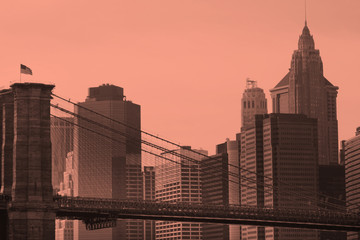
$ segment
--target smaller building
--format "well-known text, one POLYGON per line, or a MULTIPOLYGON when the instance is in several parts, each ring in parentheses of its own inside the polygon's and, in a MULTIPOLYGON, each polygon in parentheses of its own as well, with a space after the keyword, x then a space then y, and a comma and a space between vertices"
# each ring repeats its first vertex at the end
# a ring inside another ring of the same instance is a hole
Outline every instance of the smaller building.
MULTIPOLYGON (((209 204, 226 205, 232 204, 236 205, 240 205, 240 189, 239 164, 238 141, 233 141, 227 140, 226 142, 216 146, 216 155, 215 155, 202 159, 201 164, 201 177, 202 203, 205 205, 209 204)), ((203 239, 210 240, 235 240, 240 239, 240 225, 203 224, 203 239)))
MULTIPOLYGON (((359 206, 360 204, 360 126, 356 130, 355 136, 345 141, 345 175, 346 197, 346 206, 348 211, 356 212, 360 212, 359 206)), ((356 240, 360 239, 359 233, 349 232, 348 235, 348 240, 356 240)))
MULTIPOLYGON (((62 196, 74 196, 74 187, 73 176, 75 172, 74 171, 74 165, 73 152, 69 152, 65 161, 66 165, 65 172, 63 172, 63 177, 64 181, 60 183, 60 191, 57 193, 62 196)), ((74 238, 74 221, 72 220, 66 220, 56 219, 55 226, 55 239, 58 240, 73 240, 74 238)))
MULTIPOLYGON (((156 174, 155 195, 156 201, 160 201, 172 203, 179 203, 183 202, 196 203, 201 203, 200 163, 204 156, 207 156, 207 151, 203 150, 197 150, 193 149, 189 146, 182 146, 181 148, 169 151, 163 152, 160 157, 156 157, 155 174, 156 174), (172 161, 166 160, 171 159, 172 161)), ((196 223, 174 222, 164 221, 156 221, 156 239, 162 240, 185 239, 202 239, 202 223, 196 223)))
MULTIPOLYGON (((319 165, 319 207, 323 209, 342 211, 346 211, 345 192, 345 170, 344 165, 319 165)), ((346 232, 322 231, 320 233, 320 240, 346 240, 346 232)))

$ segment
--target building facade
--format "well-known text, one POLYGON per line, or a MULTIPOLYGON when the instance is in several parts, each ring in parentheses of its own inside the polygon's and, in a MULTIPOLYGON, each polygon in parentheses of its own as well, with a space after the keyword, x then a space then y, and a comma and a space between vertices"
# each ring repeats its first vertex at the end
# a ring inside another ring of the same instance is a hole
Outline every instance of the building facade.
MULTIPOLYGON (((298 114, 270 114, 263 116, 263 149, 264 185, 266 189, 264 193, 264 207, 287 209, 318 209, 318 157, 317 120, 298 114)), ((288 228, 281 228, 265 227, 265 240, 315 240, 319 238, 319 233, 315 230, 307 230, 288 228)))
MULTIPOLYGON (((207 155, 207 151, 203 150, 194 150, 189 146, 183 146, 181 148, 162 153, 161 156, 156 158, 155 172, 156 176, 155 191, 155 195, 156 201, 175 203, 187 202, 194 203, 201 203, 200 163, 202 158, 207 155), (192 159, 190 162, 189 158, 192 159)), ((202 239, 202 224, 198 223, 192 223, 161 221, 156 221, 156 240, 162 240, 185 239, 202 239)))
MULTIPOLYGON (((142 189, 141 150, 140 115, 140 106, 129 101, 127 101, 124 95, 123 88, 112 85, 101 85, 101 86, 89 89, 89 94, 85 102, 78 103, 75 109, 75 113, 79 116, 75 118, 74 137, 74 164, 76 169, 76 173, 73 178, 74 184, 74 195, 84 197, 113 198, 122 199, 126 198, 131 199, 142 199, 143 194, 142 189)), ((143 221, 131 220, 118 220, 116 227, 109 229, 101 229, 90 233, 86 230, 84 225, 78 221, 75 222, 75 239, 143 239, 143 221)))
MULTIPOLYGON (((324 209, 339 211, 344 212, 346 209, 345 184, 345 169, 344 165, 319 165, 319 208, 324 209)), ((346 232, 322 231, 320 233, 320 240, 346 240, 346 232)))
MULTIPOLYGON (((216 155, 215 155, 202 159, 201 164, 201 178, 202 202, 204 205, 209 204, 230 205, 228 204, 239 205, 240 203, 240 196, 239 187, 240 183, 239 172, 239 165, 238 142, 227 140, 226 142, 216 146, 216 155)), ((203 239, 212 240, 235 240, 240 239, 240 225, 237 225, 204 224, 203 225, 203 239)))
MULTIPOLYGON (((240 181, 241 185, 241 205, 246 206, 251 206, 264 207, 264 184, 263 171, 264 167, 263 150, 263 115, 256 115, 252 117, 253 121, 242 128, 241 137, 241 143, 240 166, 242 170, 240 173, 241 175, 240 181)), ((265 231, 264 227, 250 226, 242 226, 241 230, 242 238, 243 240, 254 239, 261 240, 265 238, 265 231)))
POLYGON ((299 39, 298 49, 293 52, 290 70, 281 81, 270 91, 272 99, 273 113, 287 113, 304 114, 310 118, 314 118, 318 120, 318 130, 319 164, 323 165, 334 164, 338 164, 338 130, 336 101, 338 88, 329 82, 323 75, 323 64, 320 55, 319 50, 315 49, 314 40, 305 21, 305 26, 299 39))
MULTIPOLYGON (((348 211, 356 212, 360 212, 359 206, 360 204, 360 127, 358 127, 356 131, 356 135, 352 138, 346 141, 345 142, 345 173, 346 195, 346 206, 348 211)), ((359 239, 360 237, 359 233, 349 232, 347 237, 348 240, 352 240, 359 239)))

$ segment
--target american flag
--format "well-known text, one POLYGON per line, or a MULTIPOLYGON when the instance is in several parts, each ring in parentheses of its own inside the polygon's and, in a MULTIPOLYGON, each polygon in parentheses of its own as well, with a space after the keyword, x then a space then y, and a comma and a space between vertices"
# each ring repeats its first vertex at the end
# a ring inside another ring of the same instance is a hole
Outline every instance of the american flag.
POLYGON ((21 73, 25 74, 29 74, 32 75, 32 70, 26 66, 22 64, 21 65, 20 70, 21 68, 21 73))

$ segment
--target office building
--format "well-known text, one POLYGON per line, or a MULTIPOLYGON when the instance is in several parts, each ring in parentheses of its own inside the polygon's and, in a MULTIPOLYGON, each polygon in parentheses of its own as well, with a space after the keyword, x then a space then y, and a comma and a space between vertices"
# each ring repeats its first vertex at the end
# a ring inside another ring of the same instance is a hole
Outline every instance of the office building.
MULTIPOLYGON (((241 205, 245 206, 260 207, 264 207, 264 187, 263 168, 264 170, 263 161, 263 115, 256 115, 252 117, 253 121, 242 128, 241 137, 241 143, 240 166, 242 170, 240 179, 241 187, 241 205)), ((265 236, 264 227, 250 226, 242 226, 241 229, 242 239, 252 239, 263 240, 265 236)))
MULTIPOLYGON (((264 193, 264 207, 268 207, 276 209, 318 209, 318 164, 317 160, 318 156, 317 124, 317 120, 300 114, 270 114, 263 116, 263 153, 264 185, 266 190, 264 193)), ((265 239, 282 240, 316 240, 319 236, 317 230, 307 230, 288 228, 281 228, 265 227, 265 239)))
POLYGON ((50 122, 52 148, 52 182, 55 193, 60 189, 60 182, 64 182, 63 176, 64 171, 65 173, 65 160, 69 152, 73 151, 73 117, 64 117, 60 118, 56 117, 51 117, 50 122))
MULTIPOLYGON (((346 206, 348 211, 355 212, 360 212, 360 207, 359 209, 360 201, 360 127, 357 127, 355 136, 345 141, 345 174, 346 196, 346 206)), ((347 240, 356 240, 360 239, 359 233, 352 232, 348 232, 347 240)))
MULTIPOLYGON (((346 210, 345 187, 345 169, 344 165, 319 165, 319 207, 322 209, 344 212, 346 210)), ((320 231, 320 240, 346 240, 346 232, 335 231, 320 231)))
MULTIPOLYGON (((239 163, 238 142, 227 140, 226 142, 216 146, 216 155, 204 158, 201 161, 201 178, 202 200, 203 205, 210 204, 227 205, 231 204, 236 205, 240 205, 240 199, 239 186, 240 182, 239 173, 239 163)), ((236 240, 240 239, 240 225, 204 224, 203 224, 203 239, 212 240, 236 240)))
MULTIPOLYGON (((194 150, 189 146, 183 146, 181 148, 161 153, 161 157, 157 157, 155 167, 156 180, 155 187, 155 197, 157 201, 176 203, 186 202, 195 203, 201 203, 201 193, 200 170, 200 162, 208 152, 204 150, 194 150), (170 161, 166 159, 172 159, 170 161)), ((202 225, 199 223, 156 221, 156 239, 159 240, 186 239, 202 239, 202 225)))
MULTIPOLYGON (((144 200, 153 201, 155 200, 155 168, 152 166, 144 166, 143 175, 143 198, 144 200)), ((145 220, 144 221, 144 240, 155 240, 155 221, 145 220)))
POLYGON ((298 49, 293 52, 291 63, 289 71, 281 81, 270 91, 272 99, 273 113, 285 113, 304 114, 310 118, 318 119, 318 146, 319 156, 318 160, 320 165, 338 164, 338 129, 336 103, 337 93, 338 88, 332 84, 324 77, 323 70, 323 64, 320 55, 319 50, 315 49, 314 39, 310 32, 305 21, 305 26, 299 39, 298 44, 298 49))
MULTIPOLYGON (((85 102, 78 103, 75 108, 75 112, 79 117, 75 118, 74 137, 74 161, 76 172, 73 178, 74 184, 74 195, 84 197, 110 198, 125 199, 142 199, 141 144, 141 132, 135 129, 140 129, 140 106, 127 100, 124 94, 123 88, 112 85, 103 85, 89 89, 89 94, 85 102)), ((100 239, 104 240, 111 239, 143 239, 143 221, 133 220, 117 220, 117 227, 88 232, 84 225, 78 221, 75 222, 75 239, 100 239)))

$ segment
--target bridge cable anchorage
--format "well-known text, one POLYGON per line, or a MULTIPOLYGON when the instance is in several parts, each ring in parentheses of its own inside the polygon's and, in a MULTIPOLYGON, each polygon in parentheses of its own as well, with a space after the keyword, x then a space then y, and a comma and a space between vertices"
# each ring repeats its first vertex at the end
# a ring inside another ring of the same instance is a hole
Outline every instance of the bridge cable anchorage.
MULTIPOLYGON (((104 118, 122 125, 150 136, 157 139, 165 142, 175 146, 181 148, 182 146, 178 144, 157 136, 153 134, 140 130, 142 129, 134 128, 134 127, 114 119, 82 106, 73 102, 68 99, 59 96, 53 93, 52 95, 55 97, 60 99, 66 102, 73 104, 73 105, 86 110, 104 118)), ((310 192, 302 187, 300 186, 295 186, 286 182, 282 181, 279 180, 278 182, 284 185, 291 186, 295 188, 295 189, 302 190, 303 194, 305 192, 309 192, 312 197, 315 193, 316 194, 325 198, 326 199, 331 199, 336 201, 345 203, 345 201, 343 200, 332 197, 325 194, 319 193, 310 192)), ((260 174, 238 166, 231 164, 227 164, 230 166, 239 169, 240 171, 244 171, 257 176, 265 178, 270 180, 273 181, 272 177, 265 176, 264 174, 260 174)), ((198 152, 191 149, 188 150, 196 154, 202 155, 202 156, 207 158, 208 159, 212 159, 212 158, 204 154, 198 152)), ((338 204, 333 204, 332 207, 337 208, 342 208, 337 205, 338 204)), ((293 194, 302 195, 298 191, 294 191, 293 194)), ((354 204, 355 205, 360 208, 360 205, 354 204)), ((326 204, 330 204, 332 203, 328 203, 326 204)))
MULTIPOLYGON (((145 141, 142 141, 142 143, 144 143, 150 146, 158 149, 162 151, 167 151, 169 150, 164 148, 145 141)), ((51 106, 59 109, 61 109, 60 110, 68 113, 76 117, 84 118, 61 108, 57 105, 53 105, 51 106)), ((109 127, 93 121, 88 119, 87 121, 89 121, 93 123, 94 124, 101 125, 105 128, 109 130, 112 130, 109 127)), ((248 181, 252 181, 254 184, 256 181, 256 179, 253 179, 247 178, 241 175, 240 177, 244 180, 248 181)), ((306 197, 305 197, 297 192, 292 192, 292 194, 299 195, 300 195, 301 198, 305 198, 306 200, 306 197)), ((184 158, 191 161, 192 160, 198 163, 198 161, 190 158, 186 156, 183 157, 184 158)), ((342 208, 337 205, 332 204, 331 206, 334 207, 341 208, 342 211, 344 209, 342 208)), ((262 185, 265 187, 269 187, 273 189, 274 187, 271 185, 262 185)), ((314 199, 312 197, 311 199, 307 198, 307 199, 314 203, 314 199)), ((230 174, 232 176, 238 177, 238 175, 230 174)), ((237 182, 231 181, 237 184, 240 184, 237 182)), ((251 188, 250 186, 245 185, 246 187, 251 188)), ((178 157, 182 157, 183 156, 178 155, 178 157)), ((162 158, 164 158, 161 156, 157 156, 162 158)), ((121 133, 119 133, 123 135, 125 134, 121 133)), ((275 194, 271 192, 270 194, 275 194)), ((326 203, 329 205, 330 205, 330 203, 326 203)), ((315 206, 318 207, 318 205, 315 206)))

